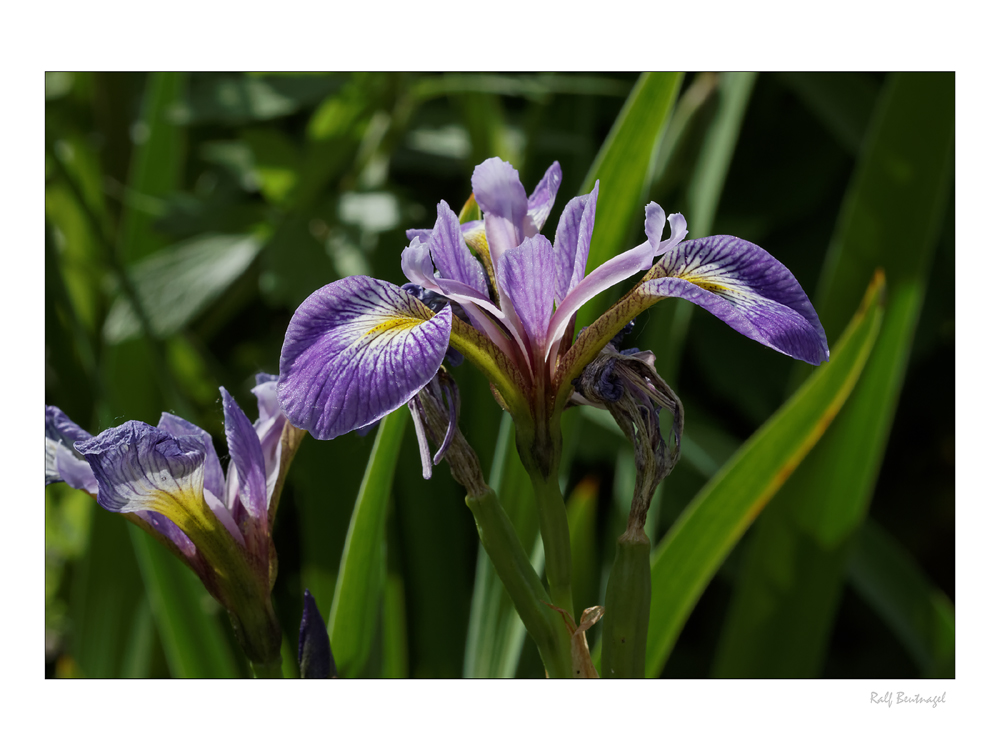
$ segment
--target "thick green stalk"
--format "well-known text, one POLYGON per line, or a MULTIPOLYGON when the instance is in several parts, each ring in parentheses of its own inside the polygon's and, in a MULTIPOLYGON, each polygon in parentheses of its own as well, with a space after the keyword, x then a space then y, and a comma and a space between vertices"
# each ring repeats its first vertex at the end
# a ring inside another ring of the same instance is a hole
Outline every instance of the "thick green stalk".
MULTIPOLYGON (((467 496, 466 503, 474 515, 482 544, 529 634, 536 643, 549 677, 572 677, 572 661, 569 635, 558 613, 546 604, 549 599, 518 538, 515 530, 492 489, 487 487, 481 494, 467 496)), ((563 607, 556 599, 556 605, 563 607)), ((568 530, 566 542, 568 550, 568 530)))
POLYGON ((645 676, 645 658, 650 612, 651 590, 650 542, 642 528, 631 526, 618 540, 616 554, 608 581, 605 608, 603 637, 602 676, 606 678, 641 678, 645 676))
POLYGON ((559 487, 558 478, 555 472, 547 478, 529 471, 536 498, 541 534, 545 552, 545 570, 552 602, 556 605, 572 615, 575 613, 572 594, 572 577, 571 544, 569 531, 568 518, 563 497, 559 487))
MULTIPOLYGON (((539 516, 539 525, 545 552, 546 575, 553 603, 573 616, 571 548, 567 513, 558 478, 562 439, 559 415, 547 420, 539 417, 527 424, 519 424, 515 418, 516 442, 519 456, 532 482, 539 516)), ((540 414, 544 414, 544 401, 536 408, 540 414)))

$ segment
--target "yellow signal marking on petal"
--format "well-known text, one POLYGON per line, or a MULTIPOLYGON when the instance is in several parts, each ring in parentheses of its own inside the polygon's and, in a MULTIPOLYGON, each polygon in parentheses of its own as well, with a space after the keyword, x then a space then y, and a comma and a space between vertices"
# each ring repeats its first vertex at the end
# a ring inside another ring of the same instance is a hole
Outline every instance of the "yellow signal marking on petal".
POLYGON ((729 293, 735 293, 735 290, 728 286, 714 281, 711 281, 704 277, 696 276, 680 276, 685 280, 708 291, 716 294, 729 293))
POLYGON ((408 329, 416 326, 425 321, 415 318, 393 317, 379 323, 365 333, 365 337, 379 334, 396 329, 408 329))

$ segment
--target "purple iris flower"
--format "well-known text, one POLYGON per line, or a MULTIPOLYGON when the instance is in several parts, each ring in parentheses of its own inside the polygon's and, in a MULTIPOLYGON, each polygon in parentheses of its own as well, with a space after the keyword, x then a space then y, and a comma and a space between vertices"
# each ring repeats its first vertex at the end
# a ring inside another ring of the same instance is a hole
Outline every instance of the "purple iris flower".
POLYGON ((276 659, 281 640, 269 601, 277 564, 270 530, 285 471, 303 433, 291 426, 277 404, 275 375, 259 374, 254 392, 258 399, 259 417, 253 424, 225 389, 221 388, 230 463, 225 474, 208 432, 177 416, 165 412, 156 427, 134 420, 92 436, 74 423, 58 407, 46 406, 46 484, 63 481, 96 497, 104 509, 122 514, 154 536, 198 575, 210 593, 230 612, 246 653, 254 662, 269 663, 276 659))
POLYGON ((540 234, 561 181, 561 168, 554 162, 529 198, 512 165, 493 157, 474 169, 471 188, 484 219, 463 224, 445 201, 440 202, 432 230, 409 230, 410 245, 402 252, 402 271, 410 282, 451 302, 436 311, 391 283, 363 276, 348 277, 319 289, 302 303, 289 324, 281 355, 278 396, 292 423, 325 440, 369 424, 407 402, 436 376, 450 345, 484 371, 516 423, 548 421, 562 411, 574 391, 572 382, 611 339, 640 312, 665 297, 682 297, 704 308, 741 333, 775 350, 816 365, 829 359, 826 335, 810 302, 791 272, 761 248, 735 237, 717 236, 684 242, 687 224, 680 214, 667 215, 655 202, 645 208, 645 241, 585 274, 596 213, 599 184, 590 194, 573 198, 562 213, 552 242, 540 234), (641 271, 648 272, 634 288, 572 342, 575 314, 590 298, 641 271))

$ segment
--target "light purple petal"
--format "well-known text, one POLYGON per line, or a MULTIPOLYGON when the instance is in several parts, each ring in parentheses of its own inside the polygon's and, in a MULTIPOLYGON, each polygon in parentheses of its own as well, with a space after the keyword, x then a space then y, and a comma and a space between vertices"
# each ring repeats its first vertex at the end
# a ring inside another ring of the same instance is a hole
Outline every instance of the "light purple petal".
POLYGON ((157 532, 161 534, 183 554, 192 564, 197 566, 195 546, 179 527, 172 521, 161 514, 154 511, 139 511, 135 514, 143 519, 157 532))
POLYGON ((553 162, 527 201, 527 219, 523 228, 525 236, 534 236, 542 229, 548 217, 555 202, 557 192, 562 180, 561 168, 558 162, 553 162))
POLYGON ((599 186, 599 180, 589 195, 576 197, 570 200, 560 217, 556 232, 554 246, 557 278, 556 291, 556 301, 561 302, 569 291, 579 284, 585 276, 590 243, 593 233, 599 186))
POLYGON ((440 279, 457 281, 475 290, 488 300, 489 292, 485 274, 481 265, 472 255, 465 242, 458 218, 445 201, 438 203, 438 216, 429 242, 430 254, 440 279))
POLYGON ((81 489, 93 495, 97 493, 97 481, 90 466, 74 448, 74 442, 88 439, 92 436, 72 421, 59 408, 52 406, 46 406, 45 463, 45 484, 63 481, 75 489, 81 489))
POLYGON ((204 487, 217 497, 222 498, 224 491, 224 477, 220 462, 211 437, 209 433, 196 425, 170 413, 163 412, 157 427, 161 430, 175 437, 190 436, 200 440, 205 452, 204 487))
POLYGON ((287 420, 280 408, 277 396, 277 376, 258 374, 256 387, 251 390, 258 398, 259 419, 253 424, 264 456, 268 503, 273 493, 280 467, 281 445, 281 437, 287 420))
POLYGON ((115 512, 135 512, 146 510, 161 512, 173 505, 188 506, 202 501, 205 456, 203 446, 197 438, 186 436, 176 438, 159 429, 138 421, 131 421, 105 431, 95 437, 77 443, 76 447, 89 463, 98 482, 97 502, 106 509, 115 512))
MULTIPOLYGON (((670 225, 670 238, 658 243, 664 226, 662 219, 663 209, 651 201, 646 207, 646 242, 622 253, 603 263, 592 271, 567 294, 552 317, 546 342, 546 352, 551 352, 565 332, 570 320, 582 306, 605 290, 641 271, 647 271, 652 267, 655 256, 675 247, 687 233, 687 223, 680 214, 671 214, 666 218, 670 225)), ((549 363, 554 367, 555 361, 549 363)))
POLYGON ((355 275, 327 285, 306 299, 292 317, 282 348, 278 386, 279 402, 291 422, 320 439, 330 439, 373 422, 403 405, 435 375, 448 350, 452 313, 449 305, 432 317, 430 311, 414 297, 390 283, 355 275))
POLYGON ((554 304, 556 277, 556 265, 553 247, 543 235, 537 235, 523 241, 521 245, 506 252, 497 264, 497 283, 508 296, 518 317, 536 349, 540 349, 544 342, 554 304))
POLYGON ((430 247, 428 243, 417 238, 413 238, 408 246, 401 253, 401 268, 404 274, 409 281, 431 291, 441 292, 434 277, 434 268, 430 253, 430 247))
POLYGON ((644 282, 638 291, 664 297, 681 297, 701 306, 747 337, 788 355, 815 365, 830 359, 825 332, 807 296, 789 270, 760 247, 733 236, 713 236, 682 243, 666 253, 659 263, 669 276, 644 282))
POLYGON ((505 251, 518 246, 523 238, 523 228, 527 213, 527 197, 516 170, 508 163, 494 156, 475 168, 472 178, 472 185, 475 198, 484 214, 485 230, 494 264, 505 251))
POLYGON ((666 216, 662 208, 654 202, 650 202, 646 208, 646 218, 644 228, 646 235, 654 254, 659 254, 659 249, 661 242, 662 233, 666 223, 666 216))
POLYGON ((267 518, 267 503, 265 463, 258 436, 248 418, 225 388, 220 387, 223 403, 226 436, 232 463, 236 468, 239 484, 239 499, 251 517, 259 521, 267 518))

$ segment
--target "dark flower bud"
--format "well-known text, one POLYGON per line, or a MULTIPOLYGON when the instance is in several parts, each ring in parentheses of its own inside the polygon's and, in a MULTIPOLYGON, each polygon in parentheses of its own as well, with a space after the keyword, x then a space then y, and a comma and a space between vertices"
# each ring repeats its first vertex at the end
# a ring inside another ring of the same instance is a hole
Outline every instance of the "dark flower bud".
POLYGON ((335 664, 325 623, 308 588, 304 593, 304 607, 299 636, 298 655, 300 674, 301 678, 328 678, 337 676, 335 664))

